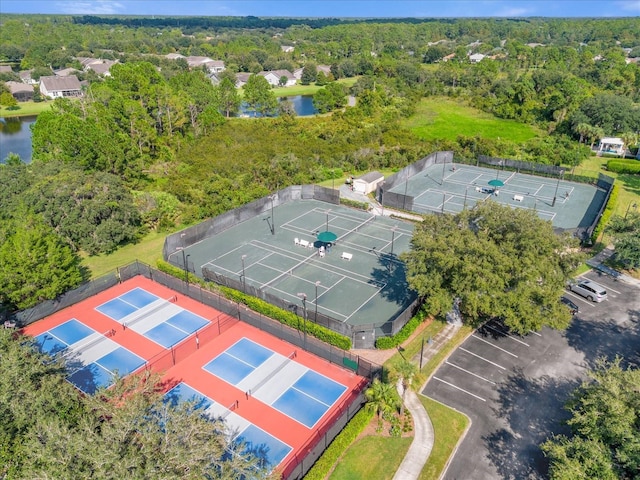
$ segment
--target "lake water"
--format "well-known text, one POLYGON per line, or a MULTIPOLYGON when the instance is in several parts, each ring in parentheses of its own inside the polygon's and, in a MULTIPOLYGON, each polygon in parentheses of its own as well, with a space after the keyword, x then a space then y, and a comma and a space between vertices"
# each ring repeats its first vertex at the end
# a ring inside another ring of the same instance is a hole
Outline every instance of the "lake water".
POLYGON ((0 118, 0 163, 4 163, 9 153, 15 153, 19 155, 23 162, 30 163, 32 156, 31 131, 30 127, 36 120, 37 116, 27 116, 23 117, 0 118))
MULTIPOLYGON (((279 97, 277 101, 281 102, 287 100, 292 103, 297 116, 310 116, 318 113, 313 104, 313 96, 305 95, 296 95, 298 96, 283 97, 279 97)), ((240 115, 247 116, 261 116, 259 115, 255 115, 254 112, 248 112, 246 108, 246 104, 242 104, 241 107, 240 115)))
MULTIPOLYGON (((30 127, 36 120, 36 116, 0 118, 0 163, 5 163, 9 153, 15 153, 19 155, 23 162, 30 163, 32 158, 32 154, 31 131, 30 127)), ((291 101, 298 116, 308 116, 316 114, 317 112, 313 105, 313 96, 299 96, 283 97, 279 98, 279 101, 287 100, 291 101)))

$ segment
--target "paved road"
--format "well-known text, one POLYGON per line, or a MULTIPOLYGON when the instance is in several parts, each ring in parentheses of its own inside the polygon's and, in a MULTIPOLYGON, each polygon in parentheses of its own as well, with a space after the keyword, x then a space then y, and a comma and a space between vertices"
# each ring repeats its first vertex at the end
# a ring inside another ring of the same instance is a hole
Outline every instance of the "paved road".
POLYGON ((565 294, 579 306, 580 310, 566 333, 547 329, 521 337, 509 335, 498 323, 489 324, 469 337, 438 370, 424 388, 423 393, 463 412, 471 418, 472 425, 445 474, 444 479, 546 479, 548 465, 538 446, 552 433, 567 433, 561 422, 569 417, 563 406, 572 390, 585 378, 585 371, 601 356, 611 359, 618 355, 624 356, 629 363, 640 363, 640 286, 590 271, 585 276, 605 286, 610 299, 600 304, 594 304, 569 292, 565 294))

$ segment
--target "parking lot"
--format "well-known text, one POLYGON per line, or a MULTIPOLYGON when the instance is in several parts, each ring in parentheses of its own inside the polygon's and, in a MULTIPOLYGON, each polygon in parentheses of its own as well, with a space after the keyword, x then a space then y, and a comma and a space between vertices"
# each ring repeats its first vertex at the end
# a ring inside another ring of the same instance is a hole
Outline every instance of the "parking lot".
POLYGON ((522 337, 509 334, 498 322, 491 322, 475 332, 444 362, 426 385, 422 393, 468 415, 473 423, 445 474, 445 479, 535 479, 547 477, 547 463, 538 445, 553 434, 569 432, 562 422, 569 417, 563 406, 569 395, 585 378, 585 372, 600 356, 612 359, 619 354, 629 363, 640 365, 640 286, 590 271, 583 276, 605 286, 609 298, 601 303, 593 303, 571 292, 564 293, 580 308, 569 328, 563 333, 546 328, 522 337))

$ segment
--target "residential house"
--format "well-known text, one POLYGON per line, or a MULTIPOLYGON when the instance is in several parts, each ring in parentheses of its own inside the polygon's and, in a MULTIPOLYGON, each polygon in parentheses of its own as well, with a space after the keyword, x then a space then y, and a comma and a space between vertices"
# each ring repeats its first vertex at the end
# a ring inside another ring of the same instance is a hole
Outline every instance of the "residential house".
MULTIPOLYGON (((316 72, 318 73, 322 72, 328 77, 331 73, 331 67, 328 65, 317 65, 316 68, 316 72)), ((301 80, 304 67, 302 67, 295 70, 294 69, 293 75, 298 81, 301 80)))
POLYGON ((170 53, 164 56, 168 59, 171 60, 176 60, 181 58, 185 58, 185 56, 179 53, 170 53))
POLYGON ((292 53, 294 50, 295 49, 294 46, 283 45, 282 44, 281 49, 284 53, 292 53))
POLYGON ((9 81, 5 82, 5 84, 9 89, 14 98, 18 101, 32 101, 34 94, 34 89, 33 85, 25 84, 21 82, 9 81))
POLYGON ((615 137, 605 137, 600 139, 597 150, 597 155, 601 155, 604 153, 620 155, 625 155, 625 147, 624 142, 621 138, 615 137))
POLYGON ((262 76, 267 80, 270 85, 275 86, 281 86, 280 82, 282 77, 286 77, 286 82, 283 86, 287 87, 292 86, 297 84, 297 80, 293 74, 287 70, 275 70, 271 71, 263 71, 258 74, 262 76))
POLYGON ((39 82, 32 78, 33 69, 29 69, 31 70, 24 70, 19 72, 19 76, 22 82, 26 84, 32 85, 39 84, 37 83, 39 82))
POLYGON ((253 74, 244 72, 241 72, 236 74, 236 87, 239 88, 243 87, 248 81, 249 77, 253 74))
POLYGON ((109 73, 110 67, 119 62, 117 60, 99 59, 88 57, 75 57, 81 64, 84 71, 88 71, 90 70, 101 76, 110 76, 110 71, 109 73))
POLYGON ((476 53, 475 54, 469 55, 469 61, 472 63, 477 63, 481 61, 486 57, 484 54, 476 53))
POLYGON ((66 77, 50 76, 44 76, 40 77, 40 93, 44 96, 51 98, 74 97, 81 97, 82 95, 81 85, 78 79, 74 74, 66 77))
POLYGON ((55 76, 60 77, 67 77, 71 75, 75 75, 79 71, 77 69, 69 67, 70 68, 66 68, 58 70, 54 72, 55 76))
POLYGON ((190 56, 185 58, 188 64, 190 69, 205 67, 209 73, 219 73, 225 70, 225 65, 223 61, 219 60, 214 60, 208 57, 198 56, 190 56))
POLYGON ((10 65, 0 65, 0 73, 13 73, 13 71, 10 65))

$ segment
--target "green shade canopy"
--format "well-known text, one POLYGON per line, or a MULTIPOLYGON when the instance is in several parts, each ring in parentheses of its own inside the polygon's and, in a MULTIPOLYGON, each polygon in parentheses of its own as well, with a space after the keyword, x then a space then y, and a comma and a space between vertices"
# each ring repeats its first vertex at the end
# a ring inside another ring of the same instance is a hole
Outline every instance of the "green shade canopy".
POLYGON ((334 233, 329 231, 326 231, 318 233, 317 238, 320 242, 326 243, 330 243, 334 242, 337 238, 337 235, 334 233))
POLYGON ((500 187, 504 186, 504 182, 498 179, 493 179, 488 182, 488 184, 491 186, 496 187, 500 187))

